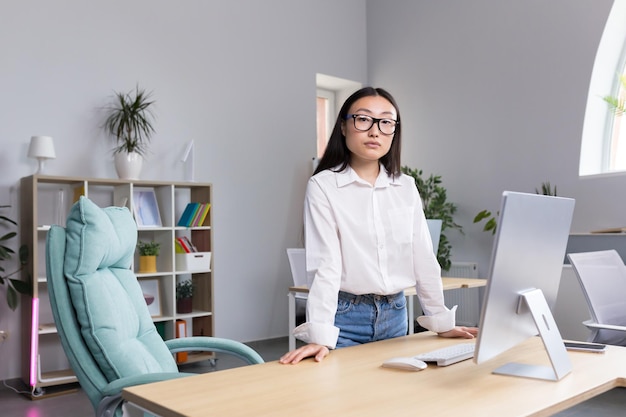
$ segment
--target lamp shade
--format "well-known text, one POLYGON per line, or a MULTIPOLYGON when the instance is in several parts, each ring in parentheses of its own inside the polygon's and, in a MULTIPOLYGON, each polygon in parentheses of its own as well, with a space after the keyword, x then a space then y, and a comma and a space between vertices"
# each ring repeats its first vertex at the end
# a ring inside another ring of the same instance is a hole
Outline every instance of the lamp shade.
POLYGON ((56 158, 55 150, 54 147, 53 138, 48 136, 32 136, 31 139, 28 151, 28 157, 33 158, 52 159, 56 158))

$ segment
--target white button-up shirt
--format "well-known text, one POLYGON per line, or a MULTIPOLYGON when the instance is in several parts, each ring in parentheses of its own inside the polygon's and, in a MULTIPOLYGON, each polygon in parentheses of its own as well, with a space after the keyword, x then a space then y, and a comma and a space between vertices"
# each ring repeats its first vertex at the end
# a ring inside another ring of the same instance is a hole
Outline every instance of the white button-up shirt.
POLYGON ((421 201, 413 178, 405 175, 392 179, 381 164, 380 173, 374 186, 360 178, 349 166, 343 172, 323 171, 309 179, 306 193, 304 215, 307 274, 310 290, 307 301, 307 322, 294 329, 294 335, 305 342, 335 347, 340 330, 334 324, 339 290, 355 294, 391 295, 415 285, 421 306, 427 317, 420 318, 420 325, 437 332, 447 331, 454 327, 454 310, 449 310, 444 304, 440 267, 434 254, 431 240, 421 201))

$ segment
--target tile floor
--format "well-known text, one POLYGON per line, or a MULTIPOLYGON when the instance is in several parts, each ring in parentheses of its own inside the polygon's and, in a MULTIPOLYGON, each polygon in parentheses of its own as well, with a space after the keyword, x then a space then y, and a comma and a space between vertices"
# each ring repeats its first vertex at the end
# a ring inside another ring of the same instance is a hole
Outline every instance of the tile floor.
MULTIPOLYGON (((0 415, 10 417, 90 417, 95 415, 91 404, 84 393, 79 388, 78 392, 33 401, 22 395, 15 393, 4 385, 0 385, 0 415)), ((614 417, 626 415, 626 388, 617 388, 576 406, 557 414, 558 417, 614 417)), ((248 343, 267 361, 277 360, 286 350, 288 345, 286 337, 264 341, 248 343)), ((245 365, 241 360, 226 355, 218 355, 216 368, 211 367, 208 361, 199 364, 187 365, 180 368, 186 372, 211 372, 245 365)), ((4 382, 23 391, 24 387, 20 380, 10 380, 4 382)))

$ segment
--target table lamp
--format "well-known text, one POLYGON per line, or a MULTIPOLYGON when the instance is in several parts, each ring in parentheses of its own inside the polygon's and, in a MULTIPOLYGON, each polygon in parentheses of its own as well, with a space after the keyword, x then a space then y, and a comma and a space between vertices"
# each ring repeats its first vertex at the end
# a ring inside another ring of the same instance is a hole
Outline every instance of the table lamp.
POLYGON ((32 136, 31 139, 28 151, 28 158, 38 159, 38 169, 37 174, 42 174, 44 170, 44 163, 46 159, 54 159, 56 158, 53 141, 53 138, 48 136, 32 136))

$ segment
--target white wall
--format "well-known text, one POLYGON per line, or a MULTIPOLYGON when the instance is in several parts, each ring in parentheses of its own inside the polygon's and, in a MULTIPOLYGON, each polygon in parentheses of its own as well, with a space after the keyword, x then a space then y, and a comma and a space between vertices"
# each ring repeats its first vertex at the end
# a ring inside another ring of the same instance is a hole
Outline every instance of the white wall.
MULTIPOLYGON (((1 213, 18 218, 17 186, 20 178, 36 171, 36 162, 25 158, 30 135, 53 135, 58 158, 47 163, 48 174, 115 178, 110 151, 113 144, 102 135, 100 110, 114 91, 132 90, 136 83, 154 92, 156 103, 156 134, 142 179, 184 180, 184 168, 178 161, 188 140, 195 139, 196 180, 214 183, 215 248, 214 253, 216 335, 248 342, 287 334, 287 287, 291 281, 285 248, 300 245, 304 188, 315 152, 315 73, 321 72, 365 83, 366 79, 365 9, 363 0, 321 0, 297 2, 286 0, 186 1, 145 0, 96 2, 28 0, 3 5, 0 24, 0 204, 13 204, 13 211, 1 213)), ((10 329, 11 338, 0 347, 0 380, 19 376, 20 318, 0 301, 0 329, 10 329)))
MULTIPOLYGON (((15 189, 20 177, 33 173, 36 164, 25 157, 29 137, 34 134, 54 135, 58 158, 47 165, 51 174, 103 177, 115 176, 99 126, 98 110, 112 91, 132 89, 136 82, 154 91, 158 113, 157 132, 144 178, 183 180, 183 170, 177 161, 187 139, 196 140, 196 180, 215 183, 216 334, 247 341, 286 335, 286 286, 291 282, 284 248, 300 244, 303 189, 315 149, 314 93, 316 72, 386 87, 398 98, 404 122, 404 163, 442 176, 451 200, 459 205, 457 220, 464 226, 466 235, 451 235, 454 260, 479 260, 484 275, 492 239, 471 222, 474 214, 485 207, 496 211, 502 189, 533 192, 545 180, 557 185, 560 195, 577 198, 574 231, 626 224, 623 176, 582 180, 577 177, 579 145, 588 84, 596 48, 612 1, 604 0, 498 1, 367 0, 367 16, 363 0, 322 0, 293 2, 288 0, 215 2, 187 0, 179 3, 143 0, 97 3, 72 0, 50 2, 40 1, 13 2, 0 13, 0 202, 16 202, 15 189)), ((19 375, 17 363, 3 359, 19 357, 19 338, 14 332, 10 341, 0 346, 0 379, 19 375)), ((19 317, 0 302, 0 328, 19 329, 19 317)))
POLYGON ((502 190, 533 192, 545 181, 557 186, 559 195, 577 199, 572 230, 578 233, 604 227, 626 225, 625 197, 623 192, 626 182, 625 175, 582 180, 578 176, 579 157, 584 112, 595 53, 611 6, 612 0, 532 0, 519 2, 491 0, 456 1, 368 0, 368 66, 370 83, 388 88, 398 99, 403 121, 403 163, 442 176, 450 200, 458 205, 457 222, 464 227, 465 235, 450 232, 453 261, 479 261, 480 276, 486 276, 492 243, 492 235, 481 231, 481 226, 472 223, 474 215, 484 208, 497 211, 502 190))

